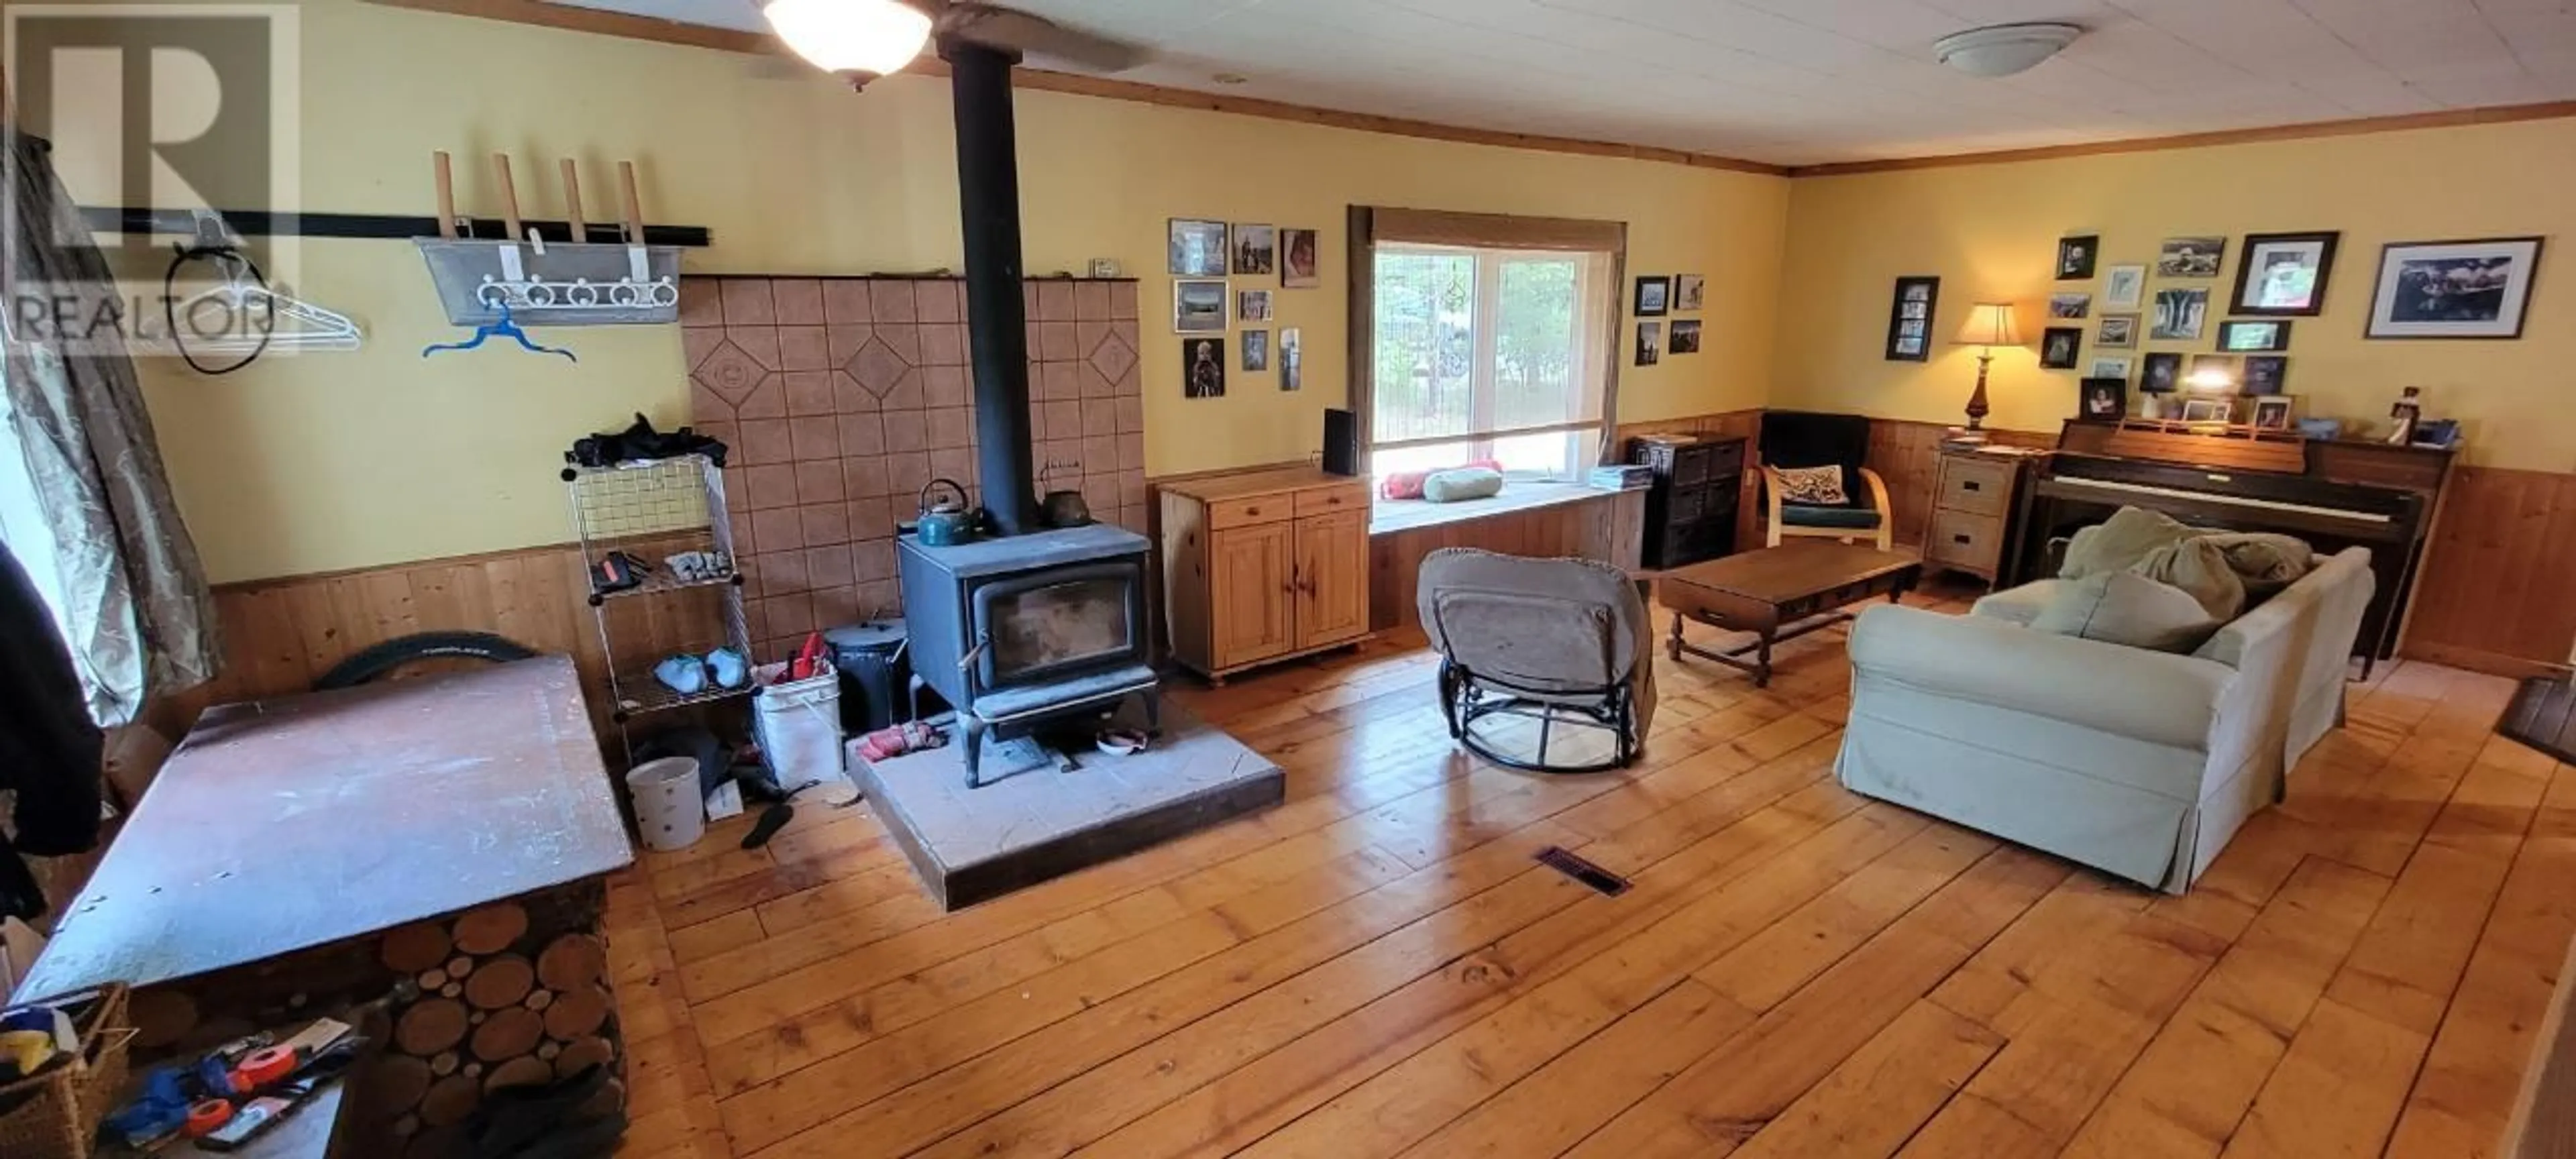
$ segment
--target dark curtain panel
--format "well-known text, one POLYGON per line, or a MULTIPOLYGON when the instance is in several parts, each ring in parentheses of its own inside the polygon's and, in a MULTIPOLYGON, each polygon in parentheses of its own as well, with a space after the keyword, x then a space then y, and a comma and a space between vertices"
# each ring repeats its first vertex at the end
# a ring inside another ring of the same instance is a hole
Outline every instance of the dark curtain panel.
MULTIPOLYGON (((220 653, 211 597, 197 553, 178 513, 132 364, 119 344, 90 340, 72 343, 20 323, 11 310, 0 373, 11 420, 55 541, 70 638, 65 640, 93 720, 110 726, 132 721, 147 698, 203 682, 213 676, 220 653)), ((43 141, 13 132, 5 140, 5 260, 0 275, 13 305, 25 294, 114 295, 115 282, 50 164, 43 141)))

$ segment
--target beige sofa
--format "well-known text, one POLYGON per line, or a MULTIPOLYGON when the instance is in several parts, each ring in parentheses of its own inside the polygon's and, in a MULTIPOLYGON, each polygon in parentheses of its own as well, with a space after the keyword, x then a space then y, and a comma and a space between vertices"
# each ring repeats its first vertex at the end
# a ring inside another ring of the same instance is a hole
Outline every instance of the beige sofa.
POLYGON ((1988 596, 1963 618, 1892 605, 1862 611, 1851 632, 1852 707, 1836 769, 1843 784, 1858 792, 1919 810, 2171 892, 2181 893, 2203 872, 2246 818, 2280 795, 2286 770, 2341 720, 2348 659, 2374 584, 2365 548, 2323 559, 2308 575, 2223 627, 2188 656, 2035 631, 2028 627, 2062 580, 2047 580, 1988 596))

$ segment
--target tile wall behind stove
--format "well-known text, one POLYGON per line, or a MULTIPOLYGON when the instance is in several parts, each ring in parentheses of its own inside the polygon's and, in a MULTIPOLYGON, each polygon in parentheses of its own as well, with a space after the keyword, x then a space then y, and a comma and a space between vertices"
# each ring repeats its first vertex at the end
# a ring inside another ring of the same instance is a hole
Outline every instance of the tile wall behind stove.
MULTIPOLYGON (((681 312, 693 425, 732 448, 725 476, 735 541, 746 577, 746 615, 761 659, 784 658, 807 632, 901 612, 893 538, 897 521, 912 518, 923 485, 947 477, 977 495, 974 405, 962 281, 956 279, 708 277, 683 279, 681 312)), ((1137 288, 1134 281, 1047 279, 1026 282, 1032 429, 1041 490, 1080 489, 1095 517, 1142 532, 1146 526, 1137 288)))

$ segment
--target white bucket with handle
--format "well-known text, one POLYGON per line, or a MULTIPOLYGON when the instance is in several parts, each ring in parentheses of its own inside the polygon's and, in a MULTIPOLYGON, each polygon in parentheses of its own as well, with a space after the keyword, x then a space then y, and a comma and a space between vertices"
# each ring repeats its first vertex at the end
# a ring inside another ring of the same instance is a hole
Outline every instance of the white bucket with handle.
POLYGON ((639 831, 645 846, 658 852, 687 848, 703 837, 707 822, 698 761, 690 757, 665 757, 642 763, 629 771, 625 778, 634 806, 639 831))
POLYGON ((761 687, 754 699, 755 728, 764 758, 780 790, 791 792, 814 784, 845 779, 840 705, 839 672, 828 667, 821 674, 801 680, 783 681, 761 687))

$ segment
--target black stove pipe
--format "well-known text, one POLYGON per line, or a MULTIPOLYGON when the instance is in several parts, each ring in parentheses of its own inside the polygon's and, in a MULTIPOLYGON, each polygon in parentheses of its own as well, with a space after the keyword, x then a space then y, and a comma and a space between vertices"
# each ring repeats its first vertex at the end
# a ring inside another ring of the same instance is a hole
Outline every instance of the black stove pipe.
POLYGON ((961 39, 947 39, 940 46, 951 71, 962 213, 967 313, 972 360, 981 501, 1002 536, 1041 530, 1036 500, 1029 411, 1030 397, 1014 112, 1010 73, 1013 55, 961 39))

